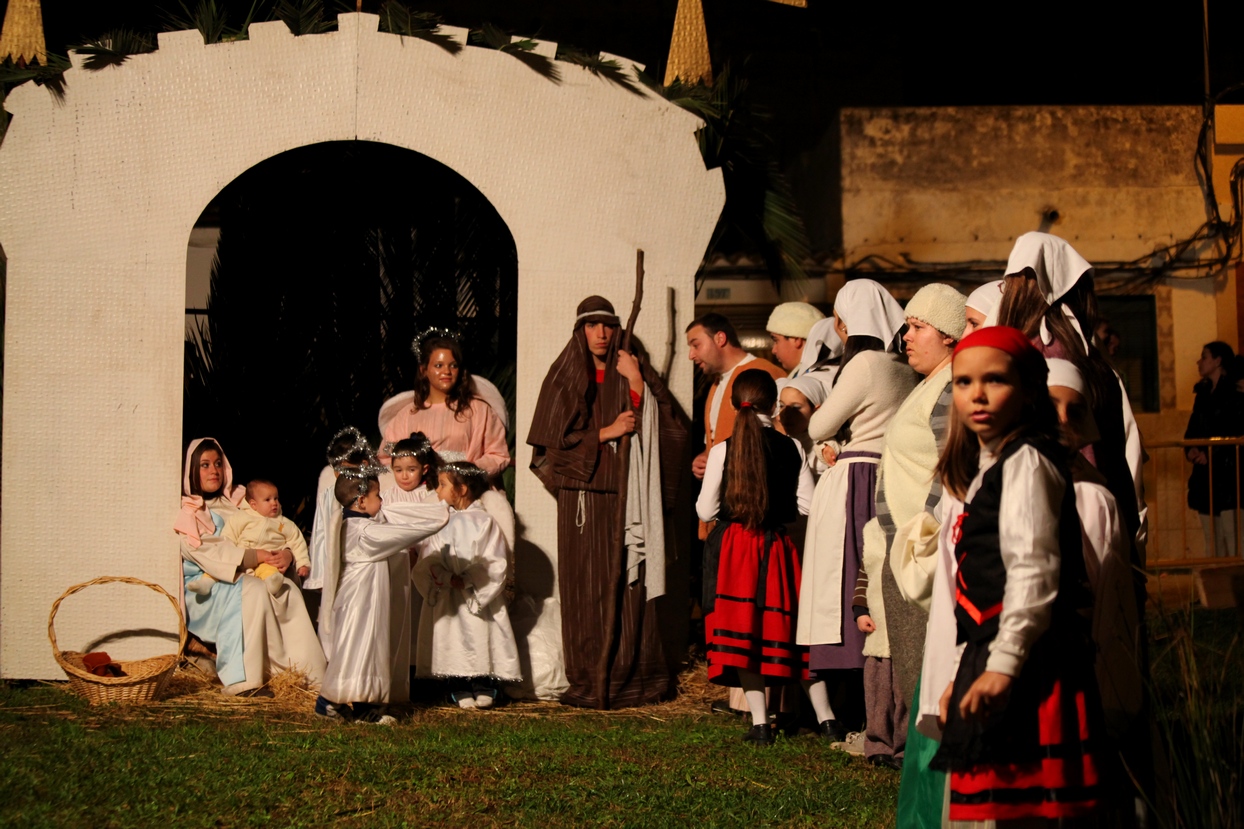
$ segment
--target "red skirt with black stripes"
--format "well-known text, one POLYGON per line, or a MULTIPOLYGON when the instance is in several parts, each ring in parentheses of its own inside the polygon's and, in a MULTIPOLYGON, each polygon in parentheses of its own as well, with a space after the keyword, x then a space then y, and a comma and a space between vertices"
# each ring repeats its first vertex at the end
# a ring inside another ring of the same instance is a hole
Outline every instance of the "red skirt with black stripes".
POLYGON ((956 821, 1006 820, 1032 817, 1065 819, 1093 813, 1102 796, 1099 756, 1095 744, 1103 731, 1090 664, 1080 657, 1082 649, 1067 641, 1056 643, 1047 640, 1038 644, 1001 710, 986 713, 979 719, 967 721, 959 714, 958 704, 974 680, 983 672, 988 655, 988 642, 967 644, 953 687, 948 721, 934 766, 950 772, 949 820, 956 821))
POLYGON ((737 671, 744 670, 762 675, 770 685, 798 679, 810 679, 807 648, 795 644, 795 636, 801 569, 798 551, 784 529, 752 530, 731 522, 722 534, 714 608, 705 617, 709 680, 718 685, 739 686, 737 671))

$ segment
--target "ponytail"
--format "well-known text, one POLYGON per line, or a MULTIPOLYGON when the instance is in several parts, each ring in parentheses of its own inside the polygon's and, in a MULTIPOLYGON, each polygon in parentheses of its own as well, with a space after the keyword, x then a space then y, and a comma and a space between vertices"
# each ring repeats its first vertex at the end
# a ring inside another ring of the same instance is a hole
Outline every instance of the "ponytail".
POLYGON ((761 528, 769 508, 767 465, 761 413, 771 412, 776 402, 777 392, 775 381, 765 372, 755 368, 740 373, 733 382, 730 403, 738 410, 734 427, 727 444, 726 466, 729 472, 725 495, 725 508, 733 520, 753 530, 761 528))

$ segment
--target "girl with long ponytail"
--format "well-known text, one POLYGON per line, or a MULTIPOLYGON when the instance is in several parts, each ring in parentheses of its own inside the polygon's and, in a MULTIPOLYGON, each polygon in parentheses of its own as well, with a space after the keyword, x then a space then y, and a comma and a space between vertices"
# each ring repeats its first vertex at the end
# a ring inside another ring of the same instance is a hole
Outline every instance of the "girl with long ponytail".
POLYGON ((812 682, 807 663, 807 649, 795 644, 795 631, 801 575, 799 555, 785 527, 809 509, 814 486, 804 453, 796 441, 774 430, 771 418, 778 397, 775 382, 766 372, 754 369, 741 372, 733 383, 730 403, 738 411, 731 438, 711 448, 696 511, 703 522, 717 522, 706 543, 704 606, 710 681, 743 689, 753 720, 745 741, 766 746, 775 742, 768 720, 765 687, 799 680, 807 691, 820 723, 834 720, 824 682, 812 682))

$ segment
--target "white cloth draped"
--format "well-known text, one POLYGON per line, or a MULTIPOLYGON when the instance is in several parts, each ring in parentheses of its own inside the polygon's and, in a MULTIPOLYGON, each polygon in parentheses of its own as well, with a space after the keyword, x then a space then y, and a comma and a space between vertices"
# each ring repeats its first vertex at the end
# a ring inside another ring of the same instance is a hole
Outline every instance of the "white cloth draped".
POLYGON ((385 505, 385 515, 395 523, 352 517, 345 520, 342 569, 332 609, 333 625, 333 657, 326 670, 321 695, 336 703, 397 703, 409 699, 410 582, 408 548, 444 526, 449 514, 444 504, 437 501, 385 505))
POLYGON ((630 442, 630 456, 628 469, 625 534, 627 579, 628 586, 637 582, 640 563, 647 561, 645 584, 649 601, 664 595, 666 587, 666 571, 664 525, 661 496, 658 406, 652 389, 645 384, 640 408, 638 426, 630 442))
POLYGON ((508 569, 505 541, 499 527, 478 501, 465 510, 452 511, 444 527, 419 544, 420 557, 411 576, 424 601, 417 647, 417 675, 423 677, 488 677, 507 682, 521 682, 521 669, 515 636, 511 625, 503 590, 508 569), (462 590, 451 586, 454 575, 464 582, 462 590))

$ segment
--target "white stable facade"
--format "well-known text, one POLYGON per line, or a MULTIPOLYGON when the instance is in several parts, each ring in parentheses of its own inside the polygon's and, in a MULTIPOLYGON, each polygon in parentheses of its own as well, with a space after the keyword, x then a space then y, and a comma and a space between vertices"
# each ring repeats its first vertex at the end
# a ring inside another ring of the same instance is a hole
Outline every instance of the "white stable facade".
MULTIPOLYGON (((656 95, 632 92, 571 64, 556 63, 559 79, 547 80, 509 54, 469 46, 454 54, 425 41, 380 33, 375 15, 344 14, 336 32, 294 38, 282 22, 252 24, 247 41, 204 46, 198 31, 161 34, 158 50, 101 71, 86 71, 75 55, 62 102, 32 83, 13 90, 4 106, 14 117, 0 150, 0 246, 8 262, 3 428, 3 519, 0 528, 0 675, 10 678, 60 678, 46 635, 48 609, 67 586, 102 575, 129 575, 157 582, 176 595, 180 579, 178 544, 171 530, 181 490, 184 311, 188 238, 201 211, 222 188, 247 169, 286 150, 324 141, 360 140, 387 143, 422 153, 456 170, 490 200, 508 226, 517 247, 519 284, 517 513, 521 529, 519 589, 556 598, 556 504, 528 469, 530 450, 524 444, 542 377, 568 338, 577 301, 592 292, 608 296, 624 317, 632 299, 636 248, 646 250, 646 306, 636 331, 663 365, 669 328, 667 288, 672 288, 678 334, 670 386, 686 408, 691 405, 692 367, 677 344, 693 310, 693 278, 725 200, 721 174, 705 169, 695 139, 700 121, 656 95)), ((106 587, 67 599, 56 620, 60 646, 71 650, 102 647, 121 660, 168 652, 176 621, 163 599, 135 588, 106 587)), ((561 632, 543 621, 536 628, 546 639, 561 632)))

